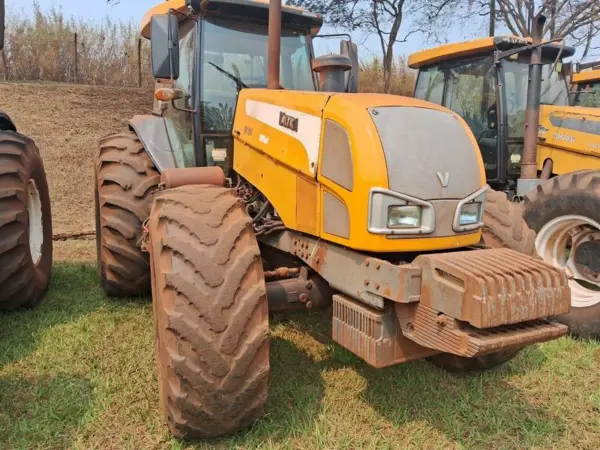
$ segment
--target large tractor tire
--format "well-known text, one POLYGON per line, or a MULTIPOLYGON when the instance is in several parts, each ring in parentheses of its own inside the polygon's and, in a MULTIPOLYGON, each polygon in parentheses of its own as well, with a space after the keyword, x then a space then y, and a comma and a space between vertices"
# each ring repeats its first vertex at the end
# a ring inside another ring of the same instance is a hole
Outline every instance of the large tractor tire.
POLYGON ((188 439, 211 438, 229 434, 248 426, 262 416, 267 394, 269 371, 268 308, 265 283, 258 245, 248 215, 236 196, 228 189, 211 186, 187 186, 165 191, 158 195, 154 204, 149 225, 158 374, 161 408, 170 430, 176 437, 188 439))
POLYGON ((47 181, 39 151, 32 140, 12 131, 0 131, 0 310, 8 310, 21 307, 32 307, 38 303, 47 289, 50 279, 52 263, 52 231, 50 199, 47 181))
POLYGON ((571 290, 571 310, 569 314, 559 317, 558 320, 569 326, 570 332, 577 336, 600 338, 600 171, 587 170, 558 176, 545 182, 535 191, 527 195, 525 200, 524 217, 528 225, 537 232, 535 247, 539 256, 554 266, 564 268, 567 273, 571 290))
POLYGON ((498 191, 489 190, 486 196, 486 203, 484 217, 483 242, 486 247, 493 248, 508 248, 527 255, 533 255, 535 250, 535 232, 531 230, 523 219, 523 214, 521 205, 510 202, 505 193, 498 191))
POLYGON ((143 223, 149 217, 152 204, 153 194, 160 182, 160 176, 141 142, 133 131, 108 136, 101 139, 96 164, 96 231, 99 275, 102 287, 107 295, 113 297, 144 296, 150 292, 150 268, 147 254, 142 252, 140 244, 143 233, 143 223))
POLYGON ((516 357, 521 349, 516 348, 472 358, 462 357, 455 355, 445 353, 428 358, 437 366, 450 372, 460 372, 483 371, 491 369, 501 365, 516 357))

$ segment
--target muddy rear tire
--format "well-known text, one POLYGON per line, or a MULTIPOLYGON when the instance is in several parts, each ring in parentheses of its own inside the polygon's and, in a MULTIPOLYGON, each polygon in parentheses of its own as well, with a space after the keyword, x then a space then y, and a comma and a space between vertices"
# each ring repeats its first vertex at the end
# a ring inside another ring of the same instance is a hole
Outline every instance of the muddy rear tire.
POLYGON ((141 251, 140 242, 143 232, 143 223, 149 216, 152 205, 153 193, 159 186, 160 176, 141 142, 133 131, 108 136, 101 139, 96 164, 96 221, 98 264, 101 284, 106 294, 113 297, 144 296, 150 292, 150 271, 148 255, 141 251))
POLYGON ((453 354, 441 354, 429 358, 432 363, 441 368, 450 372, 461 372, 484 371, 497 367, 515 358, 521 349, 517 348, 472 358, 461 357, 453 354))
POLYGON ((558 176, 549 180, 538 186, 537 190, 527 195, 525 199, 524 217, 529 226, 537 232, 536 249, 539 256, 552 265, 563 268, 567 267, 573 277, 569 282, 571 290, 571 312, 556 319, 569 326, 569 333, 583 337, 600 338, 600 253, 598 249, 600 245, 600 171, 588 170, 558 176), (580 257, 586 261, 581 262, 580 257))
POLYGON ((535 250, 535 232, 529 228, 523 218, 522 207, 509 201, 505 193, 491 190, 486 195, 486 203, 484 217, 483 242, 486 247, 493 248, 508 248, 527 255, 533 255, 535 250))
POLYGON ((12 131, 0 131, 0 310, 8 310, 21 307, 32 307, 38 303, 47 289, 50 279, 52 263, 52 231, 50 199, 47 181, 39 151, 32 140, 12 131))
POLYGON ((246 210, 231 190, 210 186, 186 186, 161 192, 155 200, 149 224, 158 373, 161 408, 170 430, 178 438, 192 439, 217 437, 233 433, 251 424, 263 415, 263 407, 266 400, 269 370, 268 309, 265 283, 258 245, 246 210))

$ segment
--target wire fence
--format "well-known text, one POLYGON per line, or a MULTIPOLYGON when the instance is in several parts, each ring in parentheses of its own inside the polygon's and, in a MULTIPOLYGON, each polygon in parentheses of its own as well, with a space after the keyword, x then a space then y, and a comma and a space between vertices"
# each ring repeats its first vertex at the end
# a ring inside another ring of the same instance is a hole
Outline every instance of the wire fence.
POLYGON ((83 39, 79 33, 73 33, 69 39, 37 41, 35 47, 24 46, 14 42, 8 41, 2 53, 1 78, 6 81, 49 81, 82 84, 135 87, 141 87, 151 85, 149 45, 140 37, 118 51, 99 51, 98 46, 83 39))
POLYGON ((131 22, 113 22, 106 18, 101 22, 87 21, 82 19, 66 18, 60 10, 44 11, 34 2, 32 11, 12 11, 7 18, 5 47, 1 54, 0 78, 9 81, 45 81, 99 85, 139 87, 152 85, 152 78, 150 72, 150 52, 149 43, 140 37, 138 25, 131 22))

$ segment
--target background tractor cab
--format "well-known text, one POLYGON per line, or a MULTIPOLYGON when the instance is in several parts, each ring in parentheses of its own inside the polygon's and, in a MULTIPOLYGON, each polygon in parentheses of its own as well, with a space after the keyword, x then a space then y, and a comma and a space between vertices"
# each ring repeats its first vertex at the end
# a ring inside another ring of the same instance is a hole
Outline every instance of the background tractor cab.
MULTIPOLYGON (((413 54, 409 59, 410 68, 419 70, 414 97, 439 104, 455 111, 468 123, 477 139, 483 156, 488 183, 496 190, 516 190, 516 180, 520 177, 524 143, 524 135, 531 50, 518 51, 531 44, 531 40, 512 36, 498 36, 443 46, 413 54)), ((562 58, 573 56, 575 49, 556 43, 547 43, 542 48, 542 78, 541 105, 569 106, 569 92, 567 80, 562 66, 562 58)))
POLYGON ((571 101, 573 106, 591 107, 600 108, 600 61, 595 61, 590 63, 576 64, 574 68, 574 72, 571 79, 573 88, 571 94, 571 101))
MULTIPOLYGON (((232 134, 233 119, 239 91, 244 88, 266 88, 268 76, 269 2, 248 0, 217 0, 206 2, 187 0, 170 0, 157 6, 148 12, 143 22, 142 35, 151 40, 153 73, 157 81, 157 97, 155 103, 155 115, 165 119, 156 120, 157 138, 145 145, 166 148, 172 146, 172 152, 150 152, 162 155, 154 161, 159 170, 178 167, 221 166, 228 177, 231 169, 233 139, 232 134)), ((357 88, 358 66, 357 46, 348 40, 341 41, 339 54, 314 57, 312 42, 324 22, 321 16, 293 7, 283 6, 281 24, 279 89, 312 92, 323 90, 343 92, 355 92, 357 88)), ((133 121, 133 128, 141 133, 149 126, 148 122, 137 124, 133 121)))

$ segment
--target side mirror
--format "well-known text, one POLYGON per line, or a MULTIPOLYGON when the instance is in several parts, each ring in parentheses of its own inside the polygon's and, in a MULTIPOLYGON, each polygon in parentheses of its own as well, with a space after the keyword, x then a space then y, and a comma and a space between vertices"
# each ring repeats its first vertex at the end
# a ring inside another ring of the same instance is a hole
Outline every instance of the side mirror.
POLYGON ((352 66, 350 70, 348 75, 350 78, 348 82, 348 92, 353 93, 358 93, 359 68, 358 49, 357 45, 352 42, 348 40, 342 40, 340 44, 340 53, 350 59, 352 66))
POLYGON ((151 57, 153 74, 155 78, 159 78, 177 80, 179 77, 179 26, 178 19, 173 15, 170 14, 166 15, 153 15, 151 25, 151 57))
POLYGON ((1 51, 4 47, 5 33, 5 0, 0 0, 0 49, 1 51))

